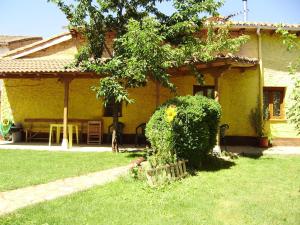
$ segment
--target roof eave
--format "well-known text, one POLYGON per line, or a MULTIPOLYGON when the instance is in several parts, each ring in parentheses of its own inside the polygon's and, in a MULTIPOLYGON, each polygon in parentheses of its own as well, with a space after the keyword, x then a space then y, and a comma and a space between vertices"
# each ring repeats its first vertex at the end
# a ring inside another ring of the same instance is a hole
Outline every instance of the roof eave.
MULTIPOLYGON (((263 25, 231 25, 231 28, 242 29, 255 29, 272 30, 276 30, 280 27, 275 27, 263 25)), ((294 27, 288 27, 282 26, 282 28, 283 28, 290 31, 300 31, 300 28, 294 27)))

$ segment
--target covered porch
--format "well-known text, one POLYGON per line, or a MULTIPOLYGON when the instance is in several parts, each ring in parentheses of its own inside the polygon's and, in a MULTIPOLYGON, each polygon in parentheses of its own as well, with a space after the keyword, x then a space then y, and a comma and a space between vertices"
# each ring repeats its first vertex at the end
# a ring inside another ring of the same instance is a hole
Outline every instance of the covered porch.
MULTIPOLYGON (((102 132, 107 136, 107 128, 112 120, 101 112, 102 104, 96 101, 94 93, 85 94, 90 90, 91 85, 96 83, 100 76, 92 73, 88 73, 65 67, 70 64, 73 60, 58 59, 54 60, 50 59, 14 59, 10 60, 0 60, 0 78, 5 81, 7 99, 14 121, 26 124, 26 118, 41 119, 52 119, 61 120, 63 135, 61 146, 52 146, 65 149, 68 149, 68 124, 72 123, 75 118, 79 120, 101 120, 104 124, 102 132), (49 88, 49 92, 45 92, 43 84, 49 88), (35 108, 35 112, 31 114, 31 108, 35 108), (46 93, 46 97, 41 95, 46 93), (31 92, 35 92, 34 96, 31 92), (39 92, 40 96, 36 96, 39 92)), ((138 98, 136 102, 132 106, 124 107, 124 111, 120 121, 126 123, 125 136, 129 141, 126 143, 133 143, 135 129, 141 122, 147 122, 156 107, 172 96, 157 83, 150 84, 142 90, 132 90, 132 94, 133 98, 138 98), (146 97, 147 101, 140 99, 140 96, 146 97)), ((236 73, 239 79, 242 79, 245 72, 250 71, 255 71, 257 68, 257 60, 243 57, 233 56, 220 56, 210 63, 196 62, 198 68, 204 75, 212 78, 214 91, 214 98, 224 106, 229 107, 226 103, 222 103, 223 98, 227 98, 227 91, 222 88, 222 85, 228 89, 227 84, 222 84, 228 74, 236 73)), ((179 95, 194 94, 193 87, 197 84, 188 81, 190 74, 188 67, 183 67, 178 69, 171 69, 172 78, 179 87, 179 95)), ((45 127, 43 131, 44 135, 49 136, 49 128, 45 127)), ((228 115, 226 115, 223 121, 227 122, 228 115)), ((259 86, 257 85, 257 94, 259 91, 259 86)))

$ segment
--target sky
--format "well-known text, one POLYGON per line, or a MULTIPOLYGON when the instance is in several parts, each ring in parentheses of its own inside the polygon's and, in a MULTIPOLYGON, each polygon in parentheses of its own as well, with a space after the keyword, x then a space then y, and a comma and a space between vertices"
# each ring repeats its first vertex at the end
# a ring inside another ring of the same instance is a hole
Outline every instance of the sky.
MULTIPOLYGON (((49 37, 57 34, 66 31, 66 26, 68 23, 63 13, 52 3, 48 3, 47 0, 0 0, 0 35, 20 35, 49 37)), ((280 23, 296 23, 300 24, 300 0, 248 0, 248 6, 249 10, 248 15, 248 21, 280 23)), ((243 9, 243 4, 242 0, 225 0, 225 4, 220 10, 220 15, 227 16, 239 12, 243 9)), ((172 13, 172 7, 168 4, 163 4, 159 6, 165 13, 172 13)), ((241 21, 243 20, 243 15, 239 15, 231 19, 241 21)))

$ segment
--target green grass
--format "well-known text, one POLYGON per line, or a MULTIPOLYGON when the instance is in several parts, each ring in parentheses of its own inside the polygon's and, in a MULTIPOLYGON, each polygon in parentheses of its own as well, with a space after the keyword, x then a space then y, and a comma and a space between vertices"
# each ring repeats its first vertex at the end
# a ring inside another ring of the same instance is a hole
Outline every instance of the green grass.
POLYGON ((0 150, 0 191, 10 190, 31 185, 45 183, 62 178, 76 176, 92 172, 128 164, 133 159, 129 153, 114 154, 110 152, 96 153, 68 152, 31 151, 9 150, 0 150))
POLYGON ((260 225, 289 224, 294 225, 299 224, 300 218, 300 157, 289 157, 269 156, 258 159, 242 158, 235 160, 236 164, 226 169, 210 171, 201 171, 197 175, 189 177, 181 181, 160 189, 151 189, 142 182, 126 178, 121 179, 113 183, 52 201, 43 203, 20 210, 13 214, 0 218, 0 225, 27 225, 37 224, 60 225, 102 225, 120 224, 133 225, 196 225, 200 224, 229 225, 234 224, 241 225, 247 224, 260 225))

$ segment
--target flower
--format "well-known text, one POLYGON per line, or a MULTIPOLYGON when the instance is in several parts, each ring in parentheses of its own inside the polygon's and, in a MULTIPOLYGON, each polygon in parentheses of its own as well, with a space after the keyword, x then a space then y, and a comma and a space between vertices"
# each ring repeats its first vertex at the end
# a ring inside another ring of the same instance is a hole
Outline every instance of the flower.
POLYGON ((174 105, 170 105, 166 110, 166 121, 169 122, 169 123, 173 121, 173 120, 177 114, 176 110, 176 106, 174 105))
POLYGON ((3 119, 2 123, 4 126, 8 126, 10 123, 11 122, 7 119, 3 119))

